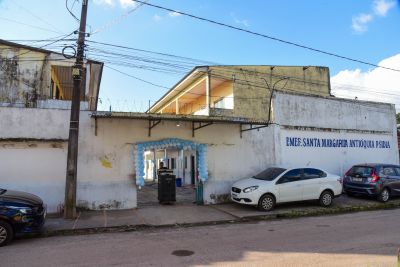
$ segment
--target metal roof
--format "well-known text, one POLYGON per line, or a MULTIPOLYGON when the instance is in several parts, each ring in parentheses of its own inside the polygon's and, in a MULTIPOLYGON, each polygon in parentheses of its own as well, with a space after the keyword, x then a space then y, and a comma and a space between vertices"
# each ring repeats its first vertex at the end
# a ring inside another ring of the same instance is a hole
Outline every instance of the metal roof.
POLYGON ((202 122, 211 123, 209 122, 217 123, 240 124, 265 125, 269 123, 266 121, 247 119, 249 118, 231 117, 212 116, 194 115, 184 115, 152 113, 126 112, 118 112, 100 111, 96 111, 91 114, 91 118, 118 119, 123 119, 146 120, 158 120, 181 121, 202 122))
MULTIPOLYGON (((0 45, 10 46, 28 50, 42 53, 47 54, 55 54, 63 56, 63 54, 62 53, 49 50, 37 47, 25 45, 13 42, 8 41, 3 39, 0 39, 0 45)), ((104 63, 96 60, 88 59, 87 57, 86 61, 91 63, 98 64, 102 64, 104 63)))

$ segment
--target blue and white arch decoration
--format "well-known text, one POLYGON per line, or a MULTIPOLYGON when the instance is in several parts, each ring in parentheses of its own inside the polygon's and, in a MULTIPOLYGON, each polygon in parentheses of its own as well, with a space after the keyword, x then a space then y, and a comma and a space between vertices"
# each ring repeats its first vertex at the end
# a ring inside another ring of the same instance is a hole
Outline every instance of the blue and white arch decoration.
POLYGON ((200 178, 204 183, 208 178, 208 169, 206 157, 207 149, 207 144, 199 144, 191 141, 174 138, 169 138, 157 141, 152 141, 140 143, 136 143, 136 153, 135 157, 136 167, 136 184, 139 186, 144 186, 144 175, 145 177, 144 168, 144 153, 146 150, 161 149, 170 148, 174 148, 186 150, 197 150, 199 173, 200 178))

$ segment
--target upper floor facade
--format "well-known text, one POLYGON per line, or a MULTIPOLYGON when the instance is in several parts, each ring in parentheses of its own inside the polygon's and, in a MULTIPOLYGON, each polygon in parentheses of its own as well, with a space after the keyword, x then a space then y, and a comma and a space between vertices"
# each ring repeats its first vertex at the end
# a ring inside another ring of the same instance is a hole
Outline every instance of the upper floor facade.
POLYGON ((284 91, 322 96, 331 96, 329 71, 328 67, 304 66, 202 66, 195 68, 174 86, 149 109, 147 113, 163 113, 169 114, 219 116, 236 117, 268 121, 273 93, 275 91, 284 91))

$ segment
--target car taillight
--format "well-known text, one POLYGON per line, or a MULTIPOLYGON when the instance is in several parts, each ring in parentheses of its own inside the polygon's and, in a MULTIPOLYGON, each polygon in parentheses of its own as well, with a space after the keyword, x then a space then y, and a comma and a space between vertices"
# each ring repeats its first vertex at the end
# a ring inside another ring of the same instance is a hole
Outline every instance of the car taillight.
POLYGON ((372 180, 369 182, 373 183, 376 183, 380 178, 377 174, 375 168, 372 172, 371 177, 372 175, 372 180))
POLYGON ((344 180, 346 180, 348 176, 350 176, 352 168, 352 167, 349 169, 348 169, 342 178, 340 182, 343 184, 344 180))

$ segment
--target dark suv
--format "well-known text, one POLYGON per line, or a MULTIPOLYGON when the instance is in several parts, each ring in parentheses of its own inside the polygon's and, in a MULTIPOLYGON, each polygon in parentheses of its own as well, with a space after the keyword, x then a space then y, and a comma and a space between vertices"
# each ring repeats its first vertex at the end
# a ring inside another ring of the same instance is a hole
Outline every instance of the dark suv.
POLYGON ((387 202, 391 196, 400 195, 400 165, 382 164, 360 164, 352 167, 345 175, 343 181, 343 189, 348 195, 361 194, 377 197, 378 201, 387 202))
POLYGON ((0 247, 5 245, 11 241, 15 234, 33 233, 40 230, 45 222, 46 210, 41 199, 34 195, 27 193, 2 189, 0 187, 0 247))

